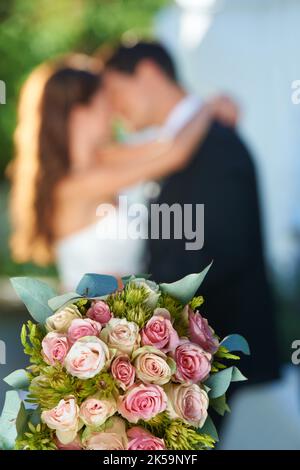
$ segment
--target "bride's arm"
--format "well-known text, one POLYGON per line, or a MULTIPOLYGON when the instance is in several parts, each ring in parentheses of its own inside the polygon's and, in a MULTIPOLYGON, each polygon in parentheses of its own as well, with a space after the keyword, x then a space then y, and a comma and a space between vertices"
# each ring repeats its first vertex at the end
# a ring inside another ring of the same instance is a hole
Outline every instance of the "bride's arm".
MULTIPOLYGON (((151 140, 144 143, 132 144, 113 144, 109 145, 100 151, 97 158, 98 163, 109 165, 126 165, 133 163, 140 162, 142 158, 146 160, 155 156, 165 154, 170 150, 170 142, 159 140, 151 140)), ((211 118, 221 121, 223 124, 231 126, 236 124, 238 116, 238 110, 236 105, 230 98, 223 96, 219 96, 206 103, 196 116, 196 123, 199 127, 194 126, 191 130, 191 138, 198 135, 200 142, 202 131, 201 126, 206 124, 205 117, 201 115, 209 111, 211 118), (198 115, 200 119, 197 120, 198 115)), ((191 120, 184 129, 175 139, 175 143, 185 146, 185 138, 188 127, 192 124, 191 120)))
MULTIPOLYGON (((83 193, 85 198, 97 199, 102 199, 116 195, 123 188, 132 185, 143 180, 152 179, 157 179, 174 172, 178 171, 186 165, 194 150, 204 138, 209 128, 212 121, 220 111, 220 104, 215 100, 203 106, 191 121, 177 134, 175 138, 164 142, 154 142, 146 144, 134 148, 134 152, 129 152, 124 154, 124 158, 119 157, 117 166, 115 163, 115 157, 110 161, 102 161, 90 171, 72 174, 64 180, 58 188, 58 194, 63 198, 82 198, 83 193)), ((230 120, 227 115, 228 122, 230 120)))

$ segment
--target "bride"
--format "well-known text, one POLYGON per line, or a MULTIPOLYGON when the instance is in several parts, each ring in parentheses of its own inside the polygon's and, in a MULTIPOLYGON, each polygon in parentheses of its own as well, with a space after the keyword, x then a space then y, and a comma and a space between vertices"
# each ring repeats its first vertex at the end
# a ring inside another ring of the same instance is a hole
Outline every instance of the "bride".
POLYGON ((118 194, 125 188, 150 179, 156 180, 181 169, 186 165, 193 150, 205 136, 212 121, 217 118, 229 124, 234 122, 236 115, 235 105, 225 98, 217 98, 203 105, 201 109, 175 138, 153 141, 133 146, 114 144, 112 138, 113 118, 108 100, 101 84, 101 74, 85 66, 43 64, 30 75, 22 89, 19 104, 18 123, 15 135, 16 155, 10 172, 12 181, 11 202, 12 229, 11 246, 14 258, 19 262, 32 261, 43 266, 55 261, 64 288, 74 289, 81 276, 86 272, 95 272, 113 274, 117 276, 139 272, 142 268, 142 240, 98 238, 100 230, 114 221, 104 217, 98 221, 96 215, 96 208, 102 203, 116 204, 118 194))

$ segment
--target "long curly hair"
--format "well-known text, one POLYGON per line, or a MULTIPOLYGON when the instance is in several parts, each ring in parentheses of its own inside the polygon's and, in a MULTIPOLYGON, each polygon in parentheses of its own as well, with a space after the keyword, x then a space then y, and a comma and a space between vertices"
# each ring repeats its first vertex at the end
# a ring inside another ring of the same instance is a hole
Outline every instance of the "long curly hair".
POLYGON ((15 143, 15 157, 9 172, 12 181, 11 200, 11 215, 12 225, 11 248, 14 259, 19 262, 31 261, 44 266, 53 260, 53 216, 55 208, 54 199, 54 192, 57 185, 69 172, 70 166, 69 134, 68 129, 70 113, 77 104, 87 104, 99 89, 101 82, 100 74, 93 71, 80 69, 69 65, 56 68, 50 64, 43 64, 34 71, 28 78, 21 91, 18 112, 18 122, 14 137, 15 143))

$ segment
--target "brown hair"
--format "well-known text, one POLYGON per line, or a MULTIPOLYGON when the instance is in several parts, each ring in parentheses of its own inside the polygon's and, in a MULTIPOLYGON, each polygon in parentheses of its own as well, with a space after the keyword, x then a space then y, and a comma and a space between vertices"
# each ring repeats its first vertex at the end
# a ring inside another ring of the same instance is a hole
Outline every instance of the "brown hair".
POLYGON ((30 76, 22 88, 20 97, 18 115, 18 123, 15 134, 16 155, 10 173, 12 181, 11 203, 12 229, 11 245, 13 256, 19 262, 33 261, 39 264, 47 264, 52 261, 53 229, 52 225, 54 206, 54 190, 58 182, 68 173, 70 166, 68 127, 70 114, 74 106, 81 104, 87 104, 99 88, 100 84, 100 75, 87 70, 78 69, 68 65, 55 71, 50 65, 44 64, 36 69, 30 76))

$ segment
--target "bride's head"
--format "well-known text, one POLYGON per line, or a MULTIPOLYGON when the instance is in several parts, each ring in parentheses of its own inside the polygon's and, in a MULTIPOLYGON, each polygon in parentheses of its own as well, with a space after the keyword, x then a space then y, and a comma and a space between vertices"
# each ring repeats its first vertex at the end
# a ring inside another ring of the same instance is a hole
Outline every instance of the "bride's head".
POLYGON ((51 249, 53 242, 53 229, 52 225, 54 205, 54 191, 57 184, 73 169, 82 169, 92 164, 93 155, 101 143, 109 138, 109 129, 108 109, 105 96, 101 89, 101 79, 99 74, 90 70, 69 66, 55 66, 44 63, 31 74, 22 88, 19 103, 17 128, 15 134, 16 155, 13 164, 10 168, 10 174, 13 184, 12 189, 11 208, 13 231, 11 243, 14 258, 21 262, 32 260, 41 264, 47 264, 52 258, 51 249))

